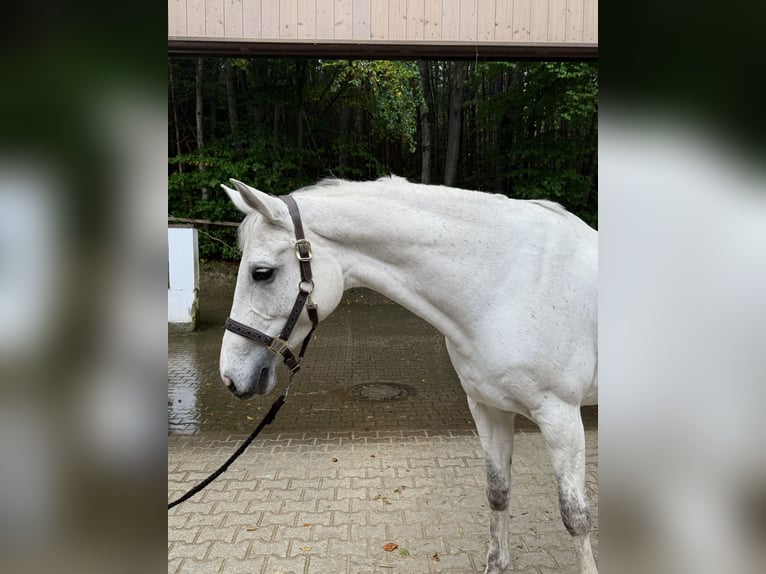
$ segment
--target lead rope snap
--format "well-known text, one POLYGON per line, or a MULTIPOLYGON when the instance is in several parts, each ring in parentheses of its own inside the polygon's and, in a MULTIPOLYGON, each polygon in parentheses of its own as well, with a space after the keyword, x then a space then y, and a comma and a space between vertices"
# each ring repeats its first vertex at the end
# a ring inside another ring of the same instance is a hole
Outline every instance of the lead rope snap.
POLYGON ((290 389, 293 384, 295 377, 296 373, 290 371, 289 376, 288 383, 284 391, 283 396, 287 399, 290 389))

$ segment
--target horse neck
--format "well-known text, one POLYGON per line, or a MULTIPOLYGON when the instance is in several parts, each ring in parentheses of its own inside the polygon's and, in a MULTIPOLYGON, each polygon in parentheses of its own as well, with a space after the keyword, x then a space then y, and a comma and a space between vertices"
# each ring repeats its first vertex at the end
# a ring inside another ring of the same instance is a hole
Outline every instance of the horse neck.
POLYGON ((477 251, 465 238, 477 236, 477 222, 460 215, 460 207, 441 199, 420 186, 420 194, 408 189, 401 193, 387 188, 384 193, 365 192, 357 195, 351 190, 344 196, 317 197, 311 204, 310 227, 321 239, 323 247, 331 250, 342 267, 346 290, 353 287, 367 287, 386 296, 427 321, 448 337, 457 336, 459 332, 471 337, 466 315, 481 295, 468 287, 477 284, 472 279, 477 273, 477 251))

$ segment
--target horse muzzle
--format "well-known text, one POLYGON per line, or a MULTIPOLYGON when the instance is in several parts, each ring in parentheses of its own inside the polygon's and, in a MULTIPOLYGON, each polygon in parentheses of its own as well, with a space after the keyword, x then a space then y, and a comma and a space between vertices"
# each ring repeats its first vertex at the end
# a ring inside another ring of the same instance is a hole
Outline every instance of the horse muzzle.
POLYGON ((275 373, 273 367, 266 367, 259 369, 248 379, 238 381, 227 375, 222 376, 223 383, 230 392, 239 399, 244 400, 251 398, 256 395, 264 395, 271 391, 276 383, 275 373))

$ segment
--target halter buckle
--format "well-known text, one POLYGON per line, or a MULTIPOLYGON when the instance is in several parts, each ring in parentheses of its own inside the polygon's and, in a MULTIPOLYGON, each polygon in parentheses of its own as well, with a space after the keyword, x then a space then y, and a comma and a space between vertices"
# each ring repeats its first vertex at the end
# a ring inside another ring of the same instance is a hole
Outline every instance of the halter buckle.
POLYGON ((267 346, 268 350, 274 353, 279 355, 283 354, 284 350, 289 348, 287 341, 284 340, 277 336, 273 338, 272 342, 267 346))
POLYGON ((297 239, 295 245, 295 252, 298 260, 302 262, 309 262, 312 258, 312 254, 311 245, 309 241, 305 239, 297 239), (302 248, 305 249, 305 256, 303 253, 302 248))

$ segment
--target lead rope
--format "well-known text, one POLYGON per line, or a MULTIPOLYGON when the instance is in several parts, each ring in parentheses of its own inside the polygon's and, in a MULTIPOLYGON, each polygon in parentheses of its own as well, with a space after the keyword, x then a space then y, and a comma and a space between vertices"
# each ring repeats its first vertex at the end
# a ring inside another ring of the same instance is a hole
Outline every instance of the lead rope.
POLYGON ((291 374, 289 383, 285 392, 276 399, 268 412, 258 425, 232 455, 214 472, 204 480, 180 497, 172 502, 168 503, 168 510, 187 500, 202 490, 212 482, 226 470, 247 448, 265 426, 272 423, 281 407, 285 403, 289 387, 292 383, 293 375, 291 374))
POLYGON ((228 469, 229 466, 241 455, 264 428, 275 420, 277 414, 286 401, 288 395, 295 378, 295 373, 290 371, 288 383, 283 393, 274 402, 267 413, 258 425, 230 457, 215 471, 209 476, 180 497, 172 502, 168 503, 168 510, 187 500, 202 490, 228 469))
MULTIPOLYGON (((310 283, 311 287, 304 302, 306 306, 309 317, 312 322, 312 328, 304 340, 298 355, 298 360, 294 366, 288 365, 289 371, 288 383, 284 391, 274 402, 267 413, 257 426, 231 456, 213 473, 176 500, 168 503, 168 510, 185 501, 201 491, 223 473, 241 455, 264 428, 275 420, 277 414, 286 401, 288 395, 312 335, 318 324, 318 317, 317 308, 312 299, 313 283, 310 265, 311 256, 310 245, 305 239, 297 205, 291 196, 280 197, 287 205, 295 226, 296 238, 296 251, 301 267, 301 283, 310 283), (308 255, 304 256, 302 248, 306 248, 308 255)), ((246 337, 253 339, 270 347, 271 343, 260 341, 257 335, 264 336, 259 332, 254 336, 246 331, 255 331, 228 318, 226 328, 246 337), (245 329, 244 333, 241 328, 245 329)), ((283 335, 286 347, 278 353, 283 354, 286 365, 289 359, 284 353, 284 349, 290 350, 286 345, 286 341, 294 325, 287 324, 286 331, 283 335)))

